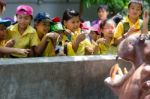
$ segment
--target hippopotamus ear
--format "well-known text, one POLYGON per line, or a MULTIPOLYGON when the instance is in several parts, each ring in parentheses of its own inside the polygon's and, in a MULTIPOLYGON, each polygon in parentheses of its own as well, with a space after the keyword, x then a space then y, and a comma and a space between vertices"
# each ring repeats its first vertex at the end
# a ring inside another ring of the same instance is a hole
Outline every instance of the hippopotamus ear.
POLYGON ((139 36, 138 43, 143 44, 144 44, 145 40, 147 39, 147 35, 143 34, 140 34, 139 36))
POLYGON ((132 57, 134 49, 134 42, 133 42, 129 40, 125 40, 121 42, 118 47, 118 56, 123 59, 128 60, 126 61, 130 60, 131 56, 132 57))

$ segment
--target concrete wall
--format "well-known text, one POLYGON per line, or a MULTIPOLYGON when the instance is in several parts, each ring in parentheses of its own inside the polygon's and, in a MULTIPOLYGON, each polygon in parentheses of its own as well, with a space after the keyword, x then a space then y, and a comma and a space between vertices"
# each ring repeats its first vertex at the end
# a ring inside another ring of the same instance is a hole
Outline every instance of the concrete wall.
MULTIPOLYGON (((106 78, 109 74, 110 67, 114 64, 115 64, 115 56, 78 56, 74 57, 65 57, 43 58, 39 58, 17 59, 0 59, 0 99, 117 99, 113 94, 109 88, 103 83, 105 76, 106 78)), ((123 65, 120 66, 127 66, 130 64, 120 60, 119 63, 123 65)))

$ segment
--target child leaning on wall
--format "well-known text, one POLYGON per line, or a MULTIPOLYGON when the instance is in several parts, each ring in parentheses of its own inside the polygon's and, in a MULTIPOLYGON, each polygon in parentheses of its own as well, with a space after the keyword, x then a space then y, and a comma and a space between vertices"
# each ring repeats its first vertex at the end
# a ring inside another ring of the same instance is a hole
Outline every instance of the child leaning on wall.
POLYGON ((114 33, 114 44, 118 45, 123 39, 134 33, 140 32, 139 31, 141 28, 143 23, 141 19, 139 19, 139 18, 142 13, 143 6, 142 5, 142 0, 130 0, 128 6, 128 15, 120 22, 119 23, 116 28, 115 32, 114 33))
POLYGON ((57 33, 49 32, 50 30, 50 21, 51 23, 50 15, 48 13, 44 12, 41 12, 37 14, 34 19, 34 26, 37 32, 38 36, 40 40, 40 44, 38 45, 36 49, 37 49, 36 52, 37 56, 55 56, 55 49, 54 47, 56 40, 59 36, 59 34, 57 33))
POLYGON ((12 23, 8 20, 4 20, 0 19, 0 57, 5 57, 12 53, 23 54, 21 55, 26 54, 28 54, 30 50, 29 49, 25 49, 11 48, 10 49, 9 44, 10 46, 9 41, 6 40, 7 33, 6 28, 12 23))
POLYGON ((17 7, 16 12, 16 19, 17 23, 8 27, 8 37, 9 39, 13 39, 15 42, 16 43, 12 46, 15 48, 18 48, 31 49, 31 52, 28 54, 22 55, 16 54, 12 54, 11 57, 19 58, 24 57, 34 56, 34 55, 36 48, 37 44, 38 46, 39 40, 39 39, 35 29, 30 25, 31 23, 31 21, 33 17, 33 10, 31 6, 27 5, 21 5, 17 7))
POLYGON ((80 23, 80 18, 79 14, 76 10, 70 9, 66 9, 63 14, 62 22, 64 29, 60 34, 60 38, 61 38, 60 42, 57 42, 56 46, 58 45, 62 45, 62 46, 64 50, 64 54, 68 56, 72 56, 76 55, 77 50, 81 41, 83 41, 85 38, 85 34, 81 34, 80 23))
MULTIPOLYGON (((8 54, 15 53, 22 54, 29 53, 29 50, 27 49, 23 49, 11 48, 3 46, 4 43, 1 44, 3 45, 1 46, 0 47, 0 57, 3 57, 4 54, 8 54)), ((4 34, 5 36, 6 32, 5 30, 6 28, 10 23, 8 20, 3 20, 0 18, 1 27, 3 28, 2 31, 0 31, 2 35, 4 34), (5 23, 7 23, 7 25, 2 25, 5 23)), ((0 15, 2 15, 4 11, 6 6, 6 2, 4 0, 0 0, 0 15)), ((3 38, 1 39, 2 41, 3 42, 5 42, 2 40, 5 40, 3 38)))

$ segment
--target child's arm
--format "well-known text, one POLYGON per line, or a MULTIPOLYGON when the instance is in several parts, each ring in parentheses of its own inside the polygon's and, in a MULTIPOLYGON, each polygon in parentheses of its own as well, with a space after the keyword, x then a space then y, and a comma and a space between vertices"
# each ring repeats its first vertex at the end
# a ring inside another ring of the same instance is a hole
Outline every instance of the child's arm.
POLYGON ((148 26, 149 16, 148 11, 144 11, 143 20, 143 21, 142 33, 148 33, 148 26))
POLYGON ((76 52, 79 46, 80 42, 81 42, 85 39, 85 35, 87 34, 83 33, 81 35, 80 33, 77 37, 72 43, 73 50, 76 52))
POLYGON ((11 39, 6 42, 5 47, 13 47, 15 43, 15 40, 11 39))
POLYGON ((136 26, 133 26, 129 28, 129 30, 116 40, 115 41, 115 45, 117 45, 123 40, 135 32, 137 32, 137 29, 133 28, 136 26))
POLYGON ((31 51, 29 49, 25 49, 13 48, 5 47, 1 47, 0 49, 0 53, 7 54, 15 53, 20 54, 27 54, 31 51))
POLYGON ((47 45, 49 41, 49 40, 53 41, 53 48, 54 46, 54 42, 56 42, 56 40, 59 36, 59 34, 57 33, 47 33, 42 39, 41 43, 36 47, 35 47, 34 51, 35 50, 36 55, 39 55, 37 56, 41 55, 42 51, 43 52, 47 45))

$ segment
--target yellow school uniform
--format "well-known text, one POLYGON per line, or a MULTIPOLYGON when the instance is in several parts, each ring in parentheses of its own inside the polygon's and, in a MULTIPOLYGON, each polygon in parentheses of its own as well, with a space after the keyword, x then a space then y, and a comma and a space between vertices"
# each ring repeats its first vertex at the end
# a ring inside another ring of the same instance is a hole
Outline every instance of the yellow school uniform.
MULTIPOLYGON (((0 42, 0 48, 1 48, 5 47, 6 41, 7 40, 3 40, 1 41, 0 42)), ((0 53, 0 57, 3 58, 9 57, 7 55, 0 53)))
POLYGON ((117 47, 115 47, 110 44, 99 44, 99 54, 116 54, 117 52, 117 47))
POLYGON ((51 56, 55 56, 55 50, 51 40, 48 40, 48 43, 44 51, 43 52, 42 56, 48 57, 51 56))
POLYGON ((89 39, 86 38, 85 40, 80 43, 76 53, 76 55, 85 55, 85 47, 93 47, 93 46, 89 39))
POLYGON ((132 23, 129 18, 128 16, 126 17, 120 22, 119 23, 116 28, 114 33, 114 37, 115 39, 119 39, 124 33, 124 28, 123 23, 126 23, 124 22, 129 23, 129 27, 135 26, 133 27, 136 29, 140 29, 141 27, 142 20, 140 19, 138 19, 136 23, 132 23))
POLYGON ((5 47, 6 41, 7 40, 4 40, 0 41, 0 47, 5 47))
POLYGON ((72 41, 76 39, 76 38, 81 32, 80 31, 82 30, 79 29, 73 33, 70 33, 70 36, 68 36, 63 33, 62 46, 64 46, 66 41, 66 40, 70 42, 67 44, 67 56, 75 56, 76 54, 73 49, 72 46, 72 41))
MULTIPOLYGON (((33 46, 37 46, 39 43, 39 39, 35 29, 33 28, 29 25, 23 34, 21 35, 18 30, 18 24, 14 24, 16 25, 11 25, 8 29, 8 38, 10 39, 14 39, 15 41, 14 49, 15 48, 20 48, 29 49, 33 47, 33 46)), ((27 54, 23 55, 15 54, 13 54, 13 56, 18 57, 27 57, 27 54)))

